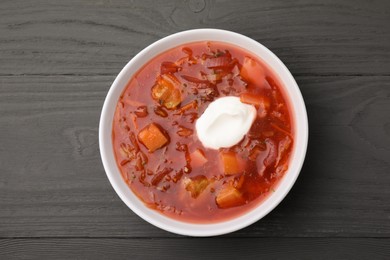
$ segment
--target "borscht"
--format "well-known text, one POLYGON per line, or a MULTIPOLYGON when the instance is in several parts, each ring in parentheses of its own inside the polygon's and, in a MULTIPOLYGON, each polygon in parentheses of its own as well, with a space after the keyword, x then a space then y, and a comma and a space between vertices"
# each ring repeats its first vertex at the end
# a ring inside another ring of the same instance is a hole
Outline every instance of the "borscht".
POLYGON ((112 129, 113 148, 118 167, 124 180, 132 191, 146 206, 176 220, 194 223, 214 223, 228 220, 241 215, 256 207, 276 189, 279 181, 288 169, 290 157, 294 143, 294 128, 289 104, 278 76, 258 57, 240 47, 220 42, 204 42, 191 43, 173 48, 155 57, 134 74, 119 98, 115 112, 112 129))

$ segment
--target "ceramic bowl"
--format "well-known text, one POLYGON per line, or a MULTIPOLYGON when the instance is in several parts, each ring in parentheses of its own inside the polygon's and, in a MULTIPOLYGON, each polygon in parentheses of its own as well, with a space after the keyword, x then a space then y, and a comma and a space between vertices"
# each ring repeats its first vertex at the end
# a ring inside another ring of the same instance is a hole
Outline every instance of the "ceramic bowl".
POLYGON ((162 229, 178 234, 192 236, 210 236, 221 235, 241 229, 261 219, 277 206, 292 188, 299 174, 305 158, 308 140, 308 122, 305 104, 298 86, 291 73, 278 57, 268 49, 256 41, 240 34, 228 31, 215 29, 196 29, 173 34, 155 42, 144 49, 126 64, 113 83, 106 97, 102 110, 99 129, 99 142, 102 161, 108 178, 115 191, 126 205, 135 213, 146 221, 162 229), (205 224, 195 224, 178 221, 167 217, 145 206, 133 193, 122 178, 115 159, 112 142, 112 124, 117 102, 120 95, 133 75, 145 64, 150 60, 161 53, 176 46, 199 41, 217 41, 235 45, 247 50, 260 58, 278 75, 292 111, 292 119, 295 126, 294 147, 290 159, 289 169, 279 183, 275 191, 256 207, 245 214, 225 222, 205 224))

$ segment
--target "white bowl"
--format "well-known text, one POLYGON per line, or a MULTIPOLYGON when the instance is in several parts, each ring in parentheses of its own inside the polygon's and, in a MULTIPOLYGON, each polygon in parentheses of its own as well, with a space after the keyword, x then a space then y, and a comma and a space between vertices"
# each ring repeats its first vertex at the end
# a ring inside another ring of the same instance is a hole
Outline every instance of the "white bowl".
POLYGON ((291 189, 297 178, 303 164, 306 152, 308 139, 308 123, 306 110, 303 98, 296 82, 286 66, 269 50, 259 43, 243 35, 228 31, 213 29, 197 29, 177 33, 159 40, 147 47, 135 56, 121 71, 111 86, 104 103, 101 115, 99 129, 99 142, 102 161, 108 178, 117 194, 128 207, 139 216, 148 222, 162 229, 178 234, 192 236, 212 236, 226 234, 243 228, 261 219, 279 204, 291 189), (117 102, 119 97, 134 73, 138 71, 145 63, 157 55, 176 46, 195 41, 217 41, 224 42, 241 47, 258 56, 278 75, 291 106, 295 128, 294 147, 291 155, 289 168, 273 193, 264 201, 247 213, 238 217, 224 222, 208 224, 195 224, 178 221, 167 217, 145 206, 133 193, 122 178, 115 159, 112 142, 112 124, 117 102))

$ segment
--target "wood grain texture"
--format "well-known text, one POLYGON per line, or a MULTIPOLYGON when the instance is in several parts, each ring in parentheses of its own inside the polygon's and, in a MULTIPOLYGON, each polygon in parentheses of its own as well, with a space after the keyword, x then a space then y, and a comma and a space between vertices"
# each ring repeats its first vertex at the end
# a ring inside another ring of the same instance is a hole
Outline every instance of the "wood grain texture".
POLYGON ((245 257, 249 259, 390 259, 390 17, 390 1, 383 0, 363 1, 304 0, 288 1, 180 0, 165 1, 101 0, 71 1, 51 0, 2 0, 0 4, 0 259, 224 259, 245 257), (290 193, 279 206, 262 220, 240 231, 220 237, 201 239, 176 236, 150 225, 131 212, 120 200, 107 180, 100 159, 98 143, 98 123, 104 98, 113 80, 125 64, 144 47, 165 36, 183 30, 208 27, 236 31, 259 41, 278 55, 296 77, 306 102, 309 118, 310 137, 307 158, 299 179, 290 193))
POLYGON ((243 253, 246 259, 361 259, 388 259, 390 252, 390 239, 348 239, 316 238, 307 239, 299 238, 291 239, 249 238, 219 238, 197 239, 180 239, 31 239, 0 239, 0 258, 11 259, 170 259, 243 259, 243 253))
POLYGON ((63 1, 59 0, 17 1, 10 0, 0 2, 0 75, 65 75, 69 74, 84 75, 116 75, 127 61, 147 45, 165 36, 180 31, 195 28, 219 28, 235 31, 251 37, 267 46, 281 58, 295 75, 389 75, 390 51, 390 2, 385 0, 368 1, 360 0, 335 1, 331 0, 317 2, 308 0, 292 1, 226 1, 220 0, 200 1, 111 1, 107 0, 93 1, 63 1))
MULTIPOLYGON (((0 237, 168 237, 173 235, 152 226, 133 214, 118 198, 109 184, 100 161, 98 145, 98 122, 103 100, 114 77, 108 76, 32 76, 16 77, 0 77, 0 159, 0 237)), ((228 236, 282 237, 389 237, 390 233, 390 174, 390 76, 344 77, 305 77, 296 78, 306 101, 310 124, 310 139, 307 159, 298 181, 286 199, 267 217, 251 226, 228 236)))

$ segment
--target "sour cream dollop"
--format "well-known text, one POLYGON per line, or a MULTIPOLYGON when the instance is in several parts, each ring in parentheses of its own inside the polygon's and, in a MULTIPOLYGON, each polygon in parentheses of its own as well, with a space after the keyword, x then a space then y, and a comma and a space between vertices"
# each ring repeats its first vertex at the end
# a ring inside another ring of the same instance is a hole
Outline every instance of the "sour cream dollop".
POLYGON ((196 122, 196 129, 198 137, 205 147, 215 149, 231 147, 241 141, 244 136, 249 131, 257 113, 256 108, 252 105, 246 104, 241 102, 239 97, 234 97, 230 96, 228 97, 224 97, 217 99, 211 103, 209 105, 204 112, 196 122))

